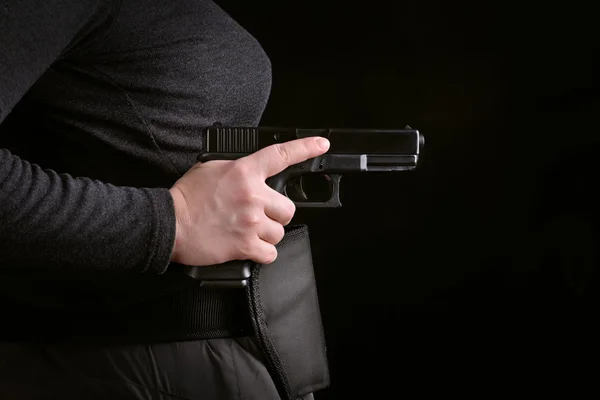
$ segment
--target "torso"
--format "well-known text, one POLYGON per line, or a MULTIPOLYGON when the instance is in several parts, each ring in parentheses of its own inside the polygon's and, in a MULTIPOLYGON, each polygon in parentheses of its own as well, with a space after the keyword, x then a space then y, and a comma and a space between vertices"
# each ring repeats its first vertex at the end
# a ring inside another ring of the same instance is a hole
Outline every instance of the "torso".
POLYGON ((257 41, 211 0, 124 0, 112 25, 95 38, 77 43, 43 75, 3 124, 0 145, 39 165, 76 176, 85 176, 120 185, 168 187, 192 165, 201 149, 201 130, 215 122, 234 125, 253 126, 258 124, 267 102, 271 84, 270 61, 257 41))

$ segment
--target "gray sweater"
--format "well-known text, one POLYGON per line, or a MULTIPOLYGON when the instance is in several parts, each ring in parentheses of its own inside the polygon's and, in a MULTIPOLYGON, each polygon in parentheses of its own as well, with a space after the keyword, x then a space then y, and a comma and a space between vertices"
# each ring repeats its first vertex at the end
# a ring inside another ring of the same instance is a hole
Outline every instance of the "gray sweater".
MULTIPOLYGON (((114 309, 154 298, 160 287, 174 283, 165 276, 180 276, 181 270, 169 267, 175 232, 174 208, 168 188, 193 165, 202 145, 199 131, 215 122, 233 125, 257 126, 267 102, 271 83, 270 61, 256 40, 209 0, 56 0, 47 2, 34 0, 4 0, 0 6, 0 308, 34 313, 46 310, 114 309)), ((193 306, 191 298, 177 300, 183 312, 193 306)))

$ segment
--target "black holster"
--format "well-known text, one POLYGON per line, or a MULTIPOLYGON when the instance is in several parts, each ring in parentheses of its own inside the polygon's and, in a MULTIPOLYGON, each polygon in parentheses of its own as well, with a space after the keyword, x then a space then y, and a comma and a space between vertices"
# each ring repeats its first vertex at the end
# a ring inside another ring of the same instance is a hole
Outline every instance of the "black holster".
POLYGON ((255 338, 266 360, 266 365, 282 399, 292 400, 328 386, 330 382, 325 341, 318 299, 308 230, 305 225, 289 227, 284 238, 277 246, 278 256, 275 262, 267 265, 253 264, 247 292, 255 338))
MULTIPOLYGON (((329 374, 325 342, 314 272, 308 228, 304 225, 287 226, 285 236, 277 245, 278 257, 272 264, 264 265, 248 261, 234 261, 223 264, 206 267, 186 267, 186 273, 198 281, 205 289, 227 294, 231 300, 241 288, 245 288, 246 300, 245 311, 234 317, 236 321, 247 320, 248 330, 258 346, 264 358, 266 366, 282 399, 292 400, 329 386, 329 374)), ((224 303, 208 299, 203 304, 210 306, 205 311, 215 308, 221 312, 202 313, 223 316, 224 303)), ((219 323, 211 326, 227 326, 227 324, 219 323)))

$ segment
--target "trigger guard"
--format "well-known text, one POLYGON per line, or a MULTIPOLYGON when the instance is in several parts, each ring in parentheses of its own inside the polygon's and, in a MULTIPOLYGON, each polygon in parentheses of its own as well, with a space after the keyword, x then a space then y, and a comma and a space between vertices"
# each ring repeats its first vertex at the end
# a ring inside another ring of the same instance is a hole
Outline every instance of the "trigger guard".
POLYGON ((294 201, 294 199, 289 197, 288 189, 288 185, 285 185, 283 191, 285 195, 293 201, 297 208, 338 208, 342 206, 340 199, 340 194, 339 189, 340 181, 343 175, 337 174, 323 174, 332 186, 332 190, 330 198, 324 202, 302 201, 294 201))

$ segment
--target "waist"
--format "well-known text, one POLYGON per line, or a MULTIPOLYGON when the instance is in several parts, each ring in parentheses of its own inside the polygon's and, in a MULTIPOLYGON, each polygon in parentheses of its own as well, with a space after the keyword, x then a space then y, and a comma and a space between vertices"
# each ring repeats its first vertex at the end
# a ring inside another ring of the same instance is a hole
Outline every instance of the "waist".
POLYGON ((3 328, 0 332, 0 339, 14 341, 109 343, 156 343, 224 337, 250 336, 252 332, 245 289, 222 289, 201 287, 192 280, 187 280, 178 268, 166 276, 143 277, 139 276, 129 278, 115 277, 111 280, 105 277, 94 282, 90 278, 82 279, 56 277, 45 282, 45 291, 37 278, 30 280, 28 285, 23 280, 17 285, 13 275, 13 290, 9 293, 5 290, 0 291, 0 310, 3 316, 3 328), (13 293, 19 289, 22 293, 13 293))

